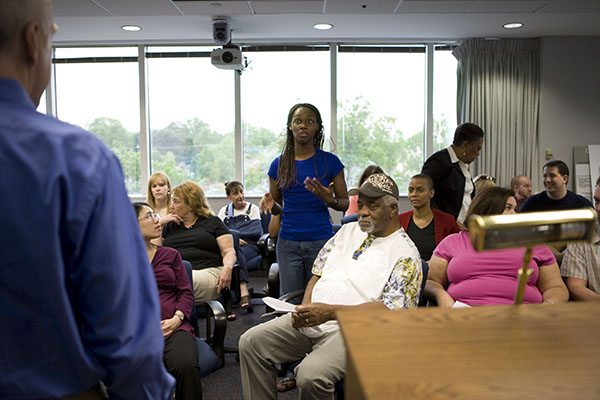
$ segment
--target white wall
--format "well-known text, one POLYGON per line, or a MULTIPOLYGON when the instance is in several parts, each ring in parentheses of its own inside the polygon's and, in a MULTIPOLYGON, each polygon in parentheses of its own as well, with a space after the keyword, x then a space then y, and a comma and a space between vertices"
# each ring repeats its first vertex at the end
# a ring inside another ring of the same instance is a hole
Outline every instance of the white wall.
POLYGON ((541 89, 539 130, 540 128, 540 178, 538 182, 533 182, 535 191, 544 189, 541 180, 541 168, 546 161, 544 152, 548 148, 552 150, 553 158, 565 161, 570 168, 571 176, 569 187, 572 191, 573 172, 573 147, 591 144, 600 144, 600 37, 552 37, 541 39, 541 89))

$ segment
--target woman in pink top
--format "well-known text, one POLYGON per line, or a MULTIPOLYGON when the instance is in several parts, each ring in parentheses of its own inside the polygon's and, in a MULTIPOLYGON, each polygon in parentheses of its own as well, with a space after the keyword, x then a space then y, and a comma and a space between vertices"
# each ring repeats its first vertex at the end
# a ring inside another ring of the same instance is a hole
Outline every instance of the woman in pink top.
MULTIPOLYGON (((517 272, 522 265, 525 248, 517 248, 476 252, 472 246, 468 232, 463 231, 448 236, 436 247, 429 265, 429 273, 425 288, 425 295, 436 300, 439 307, 452 307, 456 300, 471 306, 484 305, 513 304, 518 283, 517 272)), ((529 265, 533 272, 527 283, 524 295, 524 303, 547 303, 551 304, 568 301, 568 292, 560 276, 559 268, 551 251, 545 246, 540 246, 533 249, 532 259, 529 265)), ((469 208, 466 219, 475 214, 482 215, 515 214, 516 201, 513 190, 493 186, 477 194, 469 208)))

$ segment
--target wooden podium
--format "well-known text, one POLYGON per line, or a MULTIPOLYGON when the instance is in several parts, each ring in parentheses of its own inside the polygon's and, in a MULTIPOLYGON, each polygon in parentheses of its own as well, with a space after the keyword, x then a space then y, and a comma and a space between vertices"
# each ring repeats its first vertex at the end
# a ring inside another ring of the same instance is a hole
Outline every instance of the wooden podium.
POLYGON ((394 400, 425 399, 463 400, 516 399, 600 399, 600 303, 588 302, 573 302, 554 306, 541 304, 479 307, 458 309, 423 308, 412 310, 369 312, 339 312, 338 317, 347 350, 346 399, 394 400))

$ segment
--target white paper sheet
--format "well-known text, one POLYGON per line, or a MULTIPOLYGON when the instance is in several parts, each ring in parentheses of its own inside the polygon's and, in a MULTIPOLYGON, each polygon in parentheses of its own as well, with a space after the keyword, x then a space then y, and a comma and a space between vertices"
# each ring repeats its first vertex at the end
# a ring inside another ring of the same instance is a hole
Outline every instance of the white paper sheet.
POLYGON ((296 310, 296 305, 276 299, 272 297, 264 297, 262 299, 265 304, 271 308, 276 312, 280 313, 295 312, 296 310))
POLYGON ((472 307, 467 304, 459 301, 455 301, 454 306, 453 304, 452 308, 469 308, 472 307))

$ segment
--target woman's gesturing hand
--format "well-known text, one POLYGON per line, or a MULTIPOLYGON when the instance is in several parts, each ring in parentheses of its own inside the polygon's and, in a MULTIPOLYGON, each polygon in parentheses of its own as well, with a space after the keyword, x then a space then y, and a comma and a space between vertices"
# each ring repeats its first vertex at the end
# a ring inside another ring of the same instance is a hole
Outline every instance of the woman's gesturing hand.
POLYGON ((305 188, 310 191, 314 195, 323 201, 328 205, 332 203, 335 198, 334 194, 333 189, 334 182, 331 182, 327 188, 321 184, 317 178, 311 178, 307 177, 304 182, 305 188))

